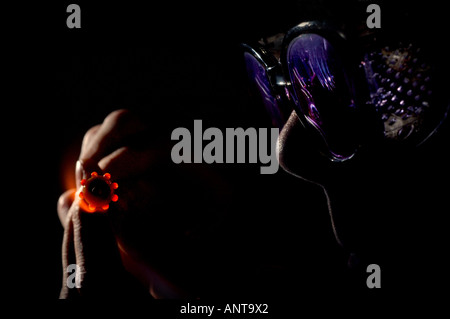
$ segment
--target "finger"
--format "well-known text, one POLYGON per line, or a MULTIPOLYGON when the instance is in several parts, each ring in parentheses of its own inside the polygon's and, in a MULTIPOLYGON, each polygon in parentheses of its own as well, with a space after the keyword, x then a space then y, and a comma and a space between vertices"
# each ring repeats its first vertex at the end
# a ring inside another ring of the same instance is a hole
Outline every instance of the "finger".
MULTIPOLYGON (((80 183, 82 179, 88 178, 88 174, 93 171, 98 171, 98 167, 96 167, 96 163, 90 159, 86 158, 82 160, 79 159, 76 163, 75 173, 76 185, 77 189, 79 189, 81 185, 80 183)), ((92 143, 101 127, 101 123, 89 129, 86 133, 83 138, 80 155, 80 158, 85 154, 92 143)))
POLYGON ((116 245, 114 236, 111 230, 110 224, 106 215, 100 214, 84 214, 75 200, 68 211, 66 227, 64 232, 62 249, 63 280, 60 298, 71 298, 79 293, 83 296, 105 297, 114 290, 120 289, 120 287, 113 287, 116 277, 121 274, 121 264, 116 245), (77 277, 81 280, 76 283, 81 286, 69 286, 68 277, 68 265, 76 264, 77 277))
POLYGON ((89 145, 91 145, 92 141, 101 127, 101 124, 97 124, 99 125, 94 126, 88 130, 85 134, 83 138, 80 155, 86 153, 86 150, 89 145))
POLYGON ((123 269, 115 240, 108 217, 104 214, 84 214, 79 204, 78 200, 72 200, 74 190, 63 193, 58 204, 60 217, 63 221, 65 228, 63 239, 62 250, 63 280, 60 298, 71 298, 79 293, 83 296, 104 297, 113 294, 117 294, 117 290, 121 286, 113 286, 118 282, 117 278, 124 278, 123 269), (75 264, 80 281, 77 283, 82 286, 70 287, 68 281, 68 266, 75 264), (71 199, 72 204, 66 212, 66 208, 71 199))
POLYGON ((89 178, 92 172, 96 172, 101 175, 102 171, 98 165, 97 162, 91 159, 79 159, 76 164, 76 173, 75 171, 77 189, 79 189, 81 185, 81 180, 89 178))
POLYGON ((128 140, 137 134, 144 131, 145 127, 138 117, 127 110, 122 109, 113 112, 107 116, 99 128, 94 130, 87 139, 86 144, 82 147, 82 151, 80 155, 80 160, 86 160, 90 159, 94 162, 98 162, 102 158, 119 147, 126 145, 128 140))
POLYGON ((73 202, 68 211, 66 219, 62 245, 62 256, 63 278, 61 290, 60 295, 60 299, 65 299, 70 298, 74 291, 71 289, 69 289, 68 280, 68 265, 76 263, 76 259, 74 249, 74 228, 72 218, 72 216, 77 205, 73 202))
POLYGON ((83 297, 110 298, 126 297, 132 290, 135 280, 124 270, 113 231, 107 215, 103 214, 83 214, 78 211, 78 214, 74 214, 72 219, 73 225, 73 245, 77 264, 81 270, 81 288, 78 290, 83 297))
POLYGON ((57 208, 58 216, 63 227, 66 228, 67 222, 67 218, 68 212, 74 200, 76 190, 74 189, 70 189, 63 193, 59 198, 57 204, 57 208))
POLYGON ((110 173, 114 179, 119 179, 126 177, 133 177, 137 175, 146 173, 160 161, 162 157, 161 155, 162 151, 157 149, 152 149, 141 151, 135 150, 128 147, 122 147, 101 159, 98 165, 102 171, 110 173))

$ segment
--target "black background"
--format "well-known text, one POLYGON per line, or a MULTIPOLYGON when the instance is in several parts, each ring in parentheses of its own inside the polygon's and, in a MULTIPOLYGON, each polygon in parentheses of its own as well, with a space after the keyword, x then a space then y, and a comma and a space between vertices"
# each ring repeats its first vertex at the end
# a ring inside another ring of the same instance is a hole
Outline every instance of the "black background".
MULTIPOLYGON (((304 19, 330 17, 349 20, 369 3, 362 1, 345 2, 333 1, 305 2, 303 7, 287 2, 210 2, 205 4, 162 2, 137 3, 77 1, 82 11, 82 29, 68 29, 65 25, 67 2, 20 4, 4 11, 6 24, 5 37, 6 96, 3 103, 5 111, 3 130, 6 164, 4 180, 10 185, 4 197, 4 240, 7 288, 10 295, 30 299, 57 299, 62 277, 60 250, 63 231, 56 214, 56 201, 65 188, 64 176, 77 157, 82 136, 87 129, 101 122, 110 111, 120 108, 128 108, 149 113, 155 118, 155 130, 169 141, 171 130, 181 125, 190 126, 193 119, 202 119, 205 127, 269 127, 268 120, 261 107, 249 97, 239 46, 240 42, 285 29, 304 19)), ((286 261, 298 253, 296 232, 299 215, 310 230, 305 237, 314 243, 311 249, 334 248, 325 199, 320 189, 281 172, 273 176, 259 176, 259 165, 238 165, 226 169, 236 177, 236 205, 249 214, 245 222, 262 234, 267 234, 263 242, 259 242, 255 252, 273 258, 286 261)), ((432 37, 446 29, 443 10, 438 6, 424 3, 413 8, 415 23, 407 27, 427 32, 432 37)), ((390 7, 386 14, 391 18, 408 6, 408 1, 390 7)), ((436 52, 440 59, 443 52, 436 52)))

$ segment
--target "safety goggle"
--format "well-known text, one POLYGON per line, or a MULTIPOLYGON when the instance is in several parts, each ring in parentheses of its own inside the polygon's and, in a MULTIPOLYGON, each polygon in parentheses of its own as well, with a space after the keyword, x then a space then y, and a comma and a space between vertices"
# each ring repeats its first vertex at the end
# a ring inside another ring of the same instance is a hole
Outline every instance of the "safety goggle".
POLYGON ((358 42, 348 40, 344 34, 324 23, 314 21, 302 23, 287 32, 263 39, 252 45, 242 44, 248 76, 254 89, 261 98, 274 126, 282 128, 293 110, 321 153, 334 162, 341 162, 352 158, 363 144, 375 135, 378 139, 419 145, 434 133, 446 117, 449 106, 447 102, 437 101, 432 85, 433 70, 420 48, 395 42, 393 48, 381 46, 369 36, 358 42))

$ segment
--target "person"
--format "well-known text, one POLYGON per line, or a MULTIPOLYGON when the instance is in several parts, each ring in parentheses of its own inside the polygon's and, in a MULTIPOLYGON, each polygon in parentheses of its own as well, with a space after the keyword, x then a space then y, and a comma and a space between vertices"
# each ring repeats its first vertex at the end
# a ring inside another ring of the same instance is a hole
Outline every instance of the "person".
MULTIPOLYGON (((106 117, 103 123, 89 130, 84 137, 76 170, 76 186, 93 171, 111 174, 111 178, 119 184, 119 201, 110 207, 107 214, 89 214, 80 207, 75 188, 66 192, 58 200, 58 213, 64 228, 63 251, 63 279, 61 297, 97 296, 171 298, 229 296, 291 296, 314 291, 323 292, 369 291, 366 282, 368 264, 380 265, 382 277, 382 291, 418 293, 424 289, 434 289, 440 283, 445 267, 445 248, 447 240, 441 205, 445 204, 446 187, 438 187, 438 182, 447 176, 445 158, 448 129, 443 124, 441 131, 419 148, 408 151, 376 145, 375 150, 361 149, 354 158, 338 163, 331 162, 317 151, 317 145, 306 134, 297 109, 288 111, 280 132, 278 147, 280 165, 287 172, 264 182, 251 193, 240 184, 245 178, 235 180, 217 172, 216 167, 205 165, 173 166, 168 157, 167 144, 154 142, 149 125, 131 111, 119 110, 106 117), (81 289, 71 289, 66 285, 70 275, 66 270, 69 264, 77 264, 81 269, 81 289), (325 195, 316 197, 307 205, 308 187, 319 189, 325 195), (236 201, 230 200, 230 193, 239 194, 236 201)), ((252 175, 252 187, 263 179, 252 175)))
MULTIPOLYGON (((207 213, 203 209, 191 210, 200 203, 206 207, 224 206, 224 183, 217 174, 204 167, 178 168, 173 165, 167 167, 170 151, 167 146, 153 143, 149 128, 136 113, 121 108, 109 114, 102 123, 89 129, 83 138, 80 155, 75 168, 76 189, 67 190, 59 197, 57 208, 59 217, 64 228, 63 249, 62 257, 64 274, 61 297, 82 296, 133 296, 133 291, 156 298, 176 298, 189 296, 180 286, 175 285, 156 269, 162 268, 176 278, 177 268, 195 255, 199 260, 204 259, 197 251, 200 246, 194 244, 199 236, 213 238, 213 232, 223 213, 221 208, 210 209, 207 213), (120 199, 110 207, 106 213, 91 213, 76 194, 82 179, 89 178, 92 172, 109 173, 119 186, 120 199), (71 263, 79 266, 80 289, 70 289, 67 283, 70 273, 66 271, 71 263), (140 280, 132 279, 129 273, 140 280), (141 253, 150 250, 151 254, 141 253), (147 260, 149 254, 152 260, 147 260)), ((189 265, 184 265, 184 272, 196 273, 189 265)), ((186 285, 183 278, 177 280, 186 285)))
POLYGON ((373 287, 368 278, 373 265, 380 268, 384 292, 400 291, 406 295, 435 291, 441 282, 446 263, 443 253, 448 242, 442 210, 446 206, 444 193, 448 191, 446 185, 438 186, 443 175, 447 176, 444 154, 447 150, 448 128, 446 122, 449 106, 445 86, 448 62, 435 48, 424 29, 417 33, 413 21, 429 18, 409 6, 404 14, 395 6, 385 5, 382 30, 369 30, 361 13, 341 19, 333 15, 318 21, 315 14, 275 35, 268 34, 260 40, 244 47, 247 69, 255 97, 262 101, 273 121, 281 129, 278 144, 280 166, 288 173, 322 188, 327 200, 330 217, 329 226, 333 231, 336 241, 345 253, 350 276, 343 285, 364 292, 373 287))

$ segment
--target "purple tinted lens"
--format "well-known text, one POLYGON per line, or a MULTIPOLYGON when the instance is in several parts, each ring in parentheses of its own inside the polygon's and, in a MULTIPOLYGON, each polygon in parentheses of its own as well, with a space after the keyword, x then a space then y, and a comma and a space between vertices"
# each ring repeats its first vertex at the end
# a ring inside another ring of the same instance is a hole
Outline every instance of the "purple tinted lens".
POLYGON ((247 52, 244 54, 248 77, 256 90, 259 94, 266 109, 272 121, 273 126, 281 128, 284 124, 283 118, 279 106, 279 104, 271 87, 269 79, 266 71, 264 66, 251 54, 247 52))
POLYGON ((322 36, 315 34, 302 34, 291 41, 287 51, 287 60, 291 85, 291 95, 296 105, 296 110, 321 133, 331 153, 338 158, 345 158, 352 155, 356 149, 355 136, 355 106, 352 89, 352 85, 344 69, 343 64, 332 45, 322 36))

